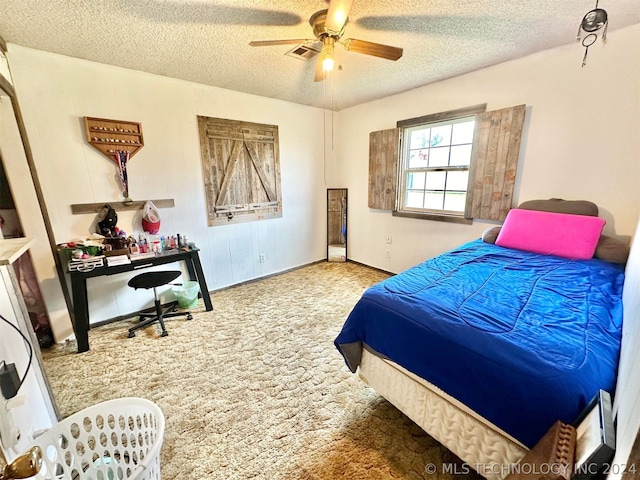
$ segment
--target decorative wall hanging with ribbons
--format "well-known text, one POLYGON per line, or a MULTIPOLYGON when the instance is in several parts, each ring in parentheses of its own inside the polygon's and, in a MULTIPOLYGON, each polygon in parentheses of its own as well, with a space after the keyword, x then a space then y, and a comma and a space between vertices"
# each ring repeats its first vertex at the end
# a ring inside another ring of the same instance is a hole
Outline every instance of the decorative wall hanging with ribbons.
POLYGON ((118 166, 118 171, 121 184, 123 188, 123 195, 125 200, 131 200, 129 197, 129 191, 127 169, 127 163, 129 159, 130 154, 126 151, 117 151, 115 154, 116 161, 118 166))
POLYGON ((129 197, 129 189, 127 169, 127 164, 130 158, 134 156, 144 145, 142 130, 142 125, 138 122, 134 122, 88 117, 84 117, 85 123, 85 131, 88 143, 115 162, 118 169, 118 177, 122 187, 125 201, 133 201, 129 197))

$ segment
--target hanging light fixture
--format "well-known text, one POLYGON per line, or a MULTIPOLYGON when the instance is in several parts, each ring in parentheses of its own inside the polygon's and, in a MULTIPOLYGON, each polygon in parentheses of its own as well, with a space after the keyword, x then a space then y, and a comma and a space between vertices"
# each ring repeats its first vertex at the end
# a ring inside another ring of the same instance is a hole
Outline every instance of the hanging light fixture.
POLYGON ((323 46, 321 51, 322 65, 322 71, 327 72, 333 71, 334 65, 335 64, 334 53, 335 38, 330 36, 324 36, 323 39, 323 46))
POLYGON ((598 37, 597 32, 601 29, 605 28, 602 33, 602 39, 603 43, 606 43, 606 35, 608 23, 608 14, 604 9, 598 8, 598 0, 596 0, 595 8, 586 13, 580 24, 576 38, 576 41, 580 41, 585 48, 585 52, 583 58, 582 67, 586 66, 586 60, 589 47, 597 41, 598 37), (582 36, 583 32, 587 34, 583 38, 582 36))

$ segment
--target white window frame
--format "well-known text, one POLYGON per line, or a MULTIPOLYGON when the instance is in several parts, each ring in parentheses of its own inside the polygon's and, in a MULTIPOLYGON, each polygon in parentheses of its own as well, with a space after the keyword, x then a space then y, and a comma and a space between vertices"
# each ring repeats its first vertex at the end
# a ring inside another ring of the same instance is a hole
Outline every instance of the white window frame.
MULTIPOLYGON (((473 136, 469 142, 461 143, 453 143, 449 142, 446 146, 452 147, 466 145, 470 147, 469 152, 469 162, 465 165, 453 166, 409 167, 412 148, 411 150, 410 140, 413 132, 432 128, 476 121, 475 116, 470 116, 451 120, 422 124, 403 129, 403 144, 402 158, 400 170, 400 189, 404 194, 399 195, 398 210, 425 213, 464 216, 465 209, 459 210, 446 210, 445 207, 446 196, 448 192, 464 193, 465 197, 469 192, 468 181, 464 190, 447 188, 446 176, 443 190, 423 188, 414 190, 426 193, 432 191, 439 192, 443 192, 443 203, 442 208, 410 207, 406 205, 408 190, 412 190, 407 187, 408 173, 418 173, 425 172, 427 179, 429 172, 469 172, 471 163, 471 149, 473 146, 473 136)), ((425 149, 431 153, 433 148, 443 148, 445 147, 427 146, 425 149)), ((451 149, 449 149, 449 156, 451 156, 451 149)))
MULTIPOLYGON (((392 215, 399 216, 472 224, 472 219, 467 217, 466 209, 462 211, 453 211, 441 209, 435 209, 408 207, 405 204, 407 171, 465 171, 469 171, 471 175, 473 152, 475 137, 475 131, 478 127, 478 121, 474 118, 477 114, 486 112, 486 104, 485 104, 419 117, 398 122, 397 126, 400 130, 401 145, 400 152, 401 157, 398 165, 396 207, 392 215), (469 166, 461 167, 434 167, 408 168, 411 132, 422 129, 431 127, 465 122, 473 118, 476 122, 474 126, 474 139, 471 144, 472 150, 469 166)), ((471 194, 468 181, 466 191, 467 197, 471 194)))

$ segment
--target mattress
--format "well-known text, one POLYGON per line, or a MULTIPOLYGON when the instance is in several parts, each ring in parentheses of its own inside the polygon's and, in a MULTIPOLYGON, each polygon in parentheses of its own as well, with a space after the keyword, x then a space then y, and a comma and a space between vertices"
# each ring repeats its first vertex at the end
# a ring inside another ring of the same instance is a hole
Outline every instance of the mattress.
POLYGON ((381 357, 389 359, 444 391, 529 448, 533 446, 557 419, 571 424, 600 387, 613 393, 620 346, 622 315, 621 293, 624 276, 622 267, 596 259, 577 261, 504 248, 477 240, 427 261, 368 289, 351 312, 335 342, 350 369, 355 371, 360 361, 362 345, 381 357))

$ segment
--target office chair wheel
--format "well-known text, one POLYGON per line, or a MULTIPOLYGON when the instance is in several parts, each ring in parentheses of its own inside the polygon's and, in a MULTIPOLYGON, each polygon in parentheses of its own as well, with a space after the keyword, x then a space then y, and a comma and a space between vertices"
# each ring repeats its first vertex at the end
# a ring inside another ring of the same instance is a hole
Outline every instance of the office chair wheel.
POLYGON ((189 313, 186 318, 188 320, 192 320, 193 318, 193 316, 189 313))
POLYGON ((131 331, 128 334, 128 338, 132 338, 136 336, 135 332, 131 331))

